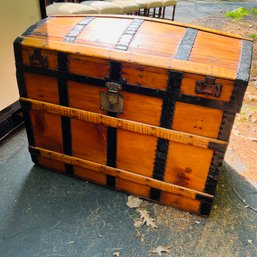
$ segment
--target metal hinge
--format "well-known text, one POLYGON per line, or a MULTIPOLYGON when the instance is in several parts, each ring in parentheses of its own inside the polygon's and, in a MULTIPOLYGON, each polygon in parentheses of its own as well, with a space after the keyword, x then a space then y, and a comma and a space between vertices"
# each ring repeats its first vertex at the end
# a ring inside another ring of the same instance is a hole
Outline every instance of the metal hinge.
POLYGON ((215 81, 216 79, 213 77, 207 77, 206 76, 205 81, 196 81, 195 89, 195 93, 198 94, 206 95, 216 97, 216 98, 220 97, 222 89, 223 84, 216 84, 215 81))

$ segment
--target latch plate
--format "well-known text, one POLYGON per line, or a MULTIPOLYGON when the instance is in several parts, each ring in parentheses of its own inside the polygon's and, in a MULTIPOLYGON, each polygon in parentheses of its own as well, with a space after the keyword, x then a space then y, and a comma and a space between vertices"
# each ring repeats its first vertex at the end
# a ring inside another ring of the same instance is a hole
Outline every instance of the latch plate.
POLYGON ((101 92, 100 95, 100 100, 101 104, 100 108, 108 112, 119 113, 123 112, 124 100, 123 96, 119 94, 119 92, 122 88, 122 85, 118 84, 120 83, 112 82, 106 82, 106 84, 105 84, 108 90, 108 92, 101 92))
POLYGON ((201 94, 216 97, 216 98, 220 97, 222 89, 222 84, 216 84, 215 82, 215 78, 211 77, 207 77, 206 76, 205 81, 196 81, 195 89, 195 93, 197 94, 201 94))
POLYGON ((47 68, 48 66, 48 60, 47 56, 43 56, 40 49, 34 49, 33 53, 31 54, 29 58, 30 64, 32 66, 40 67, 43 68, 47 68))

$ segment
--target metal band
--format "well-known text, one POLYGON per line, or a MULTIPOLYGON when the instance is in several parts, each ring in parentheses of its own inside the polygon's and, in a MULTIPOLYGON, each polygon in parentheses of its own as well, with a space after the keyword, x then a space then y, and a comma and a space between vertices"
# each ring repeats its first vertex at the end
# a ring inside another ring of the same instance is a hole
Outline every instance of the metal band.
MULTIPOLYGON (((27 96, 25 84, 24 73, 23 65, 22 52, 22 44, 23 38, 18 37, 13 43, 14 47, 15 60, 16 68, 16 75, 19 91, 19 93, 21 97, 25 97, 27 96)), ((28 103, 20 102, 20 103, 22 107, 23 116, 25 124, 26 131, 28 139, 29 145, 33 146, 35 145, 35 141, 34 136, 29 110, 30 103, 28 103)), ((37 157, 31 155, 31 157, 32 161, 36 164, 38 163, 37 158, 37 157)))
POLYGON ((241 57, 239 69, 237 75, 237 80, 239 80, 247 82, 249 81, 250 75, 251 63, 252 59, 253 43, 250 41, 242 40, 242 44, 241 57))
POLYGON ((222 122, 220 127, 219 136, 218 134, 218 139, 224 141, 229 141, 229 139, 233 125, 235 118, 235 114, 224 111, 223 113, 222 122))
POLYGON ((212 205, 212 203, 209 203, 201 202, 200 207, 200 212, 199 210, 200 215, 207 216, 209 216, 211 211, 212 205))
POLYGON ((230 101, 230 103, 235 105, 236 104, 240 106, 239 110, 239 112, 243 101, 244 96, 248 83, 248 82, 236 79, 234 82, 234 86, 230 101))
MULTIPOLYGON (((59 99, 60 105, 67 106, 69 106, 69 102, 67 88, 67 80, 65 76, 62 76, 62 72, 66 72, 67 70, 67 54, 65 53, 59 52, 58 55, 58 70, 60 71, 58 74, 58 87, 59 99)), ((61 116, 62 135, 63 149, 63 153, 67 155, 72 155, 72 145, 70 117, 65 117, 61 116)), ((65 164, 66 172, 71 175, 73 175, 73 166, 69 164, 65 164)))
MULTIPOLYGON (((111 127, 107 127, 107 166, 111 167, 116 168, 117 150, 117 128, 111 127)), ((123 84, 123 81, 121 77, 121 71, 122 67, 120 62, 110 61, 110 69, 109 74, 106 80, 115 82, 123 84)), ((106 182, 108 187, 115 188, 116 184, 116 180, 114 176, 108 175, 106 177, 107 181, 106 182)), ((107 112, 108 116, 115 117, 117 117, 117 114, 112 112, 107 112)))
POLYGON ((134 19, 128 26, 120 38, 115 47, 116 50, 120 50, 127 51, 127 50, 135 35, 140 26, 143 24, 144 20, 142 19, 134 19))
MULTIPOLYGON (((182 78, 182 73, 176 73, 170 70, 169 74, 169 78, 167 86, 167 91, 164 95, 160 120, 160 127, 171 129, 172 127, 172 123, 175 105, 175 101, 172 97, 172 93, 167 92, 172 90, 176 91, 180 91, 180 87, 182 78)), ((166 166, 166 163, 169 146, 169 140, 158 138, 154 165, 153 174, 153 178, 159 180, 163 180, 164 175, 166 166)), ((160 189, 159 191, 155 189, 151 189, 150 194, 150 198, 154 200, 160 200, 160 189)))
POLYGON ((252 59, 253 43, 249 41, 243 40, 242 41, 242 47, 241 54, 240 63, 237 75, 237 79, 234 82, 234 86, 230 101, 230 103, 234 105, 236 104, 240 106, 238 112, 240 112, 240 110, 243 100, 250 76, 251 62, 252 59))
MULTIPOLYGON (((225 150, 223 151, 216 150, 213 152, 213 156, 212 158, 208 175, 205 186, 204 192, 214 196, 216 191, 216 188, 219 176, 221 171, 224 158, 225 154, 225 150)), ((211 203, 201 202, 200 209, 200 214, 205 215, 209 215, 211 210, 211 203)))
MULTIPOLYGON (((20 102, 22 109, 24 122, 27 135, 29 145, 34 146, 35 146, 35 141, 32 124, 31 117, 30 118, 31 103, 27 102, 20 101, 20 102)), ((37 156, 31 155, 31 157, 32 161, 36 164, 38 164, 38 161, 37 156)))
POLYGON ((48 17, 40 21, 39 22, 34 24, 27 29, 27 30, 21 35, 25 37, 26 36, 30 36, 34 31, 35 30, 39 27, 43 25, 45 23, 53 17, 48 17))
POLYGON ((94 17, 86 17, 72 28, 69 33, 65 36, 63 41, 66 42, 70 43, 74 42, 77 38, 77 37, 90 22, 96 18, 94 17))
POLYGON ((213 195, 215 195, 216 187, 219 176, 222 166, 224 158, 225 152, 218 151, 214 151, 213 156, 211 162, 209 171, 205 186, 204 192, 213 195))
MULTIPOLYGON (((116 166, 117 147, 117 129, 112 127, 107 127, 107 166, 109 166, 115 168, 116 166)), ((106 180, 107 178, 107 186, 114 188, 116 184, 116 181, 114 176, 107 175, 106 180)), ((115 117, 115 115, 113 115, 109 114, 109 116, 115 117)))
POLYGON ((190 28, 187 28, 184 36, 181 42, 178 50, 175 56, 175 59, 186 60, 188 60, 190 56, 192 49, 194 45, 194 43, 198 33, 198 30, 190 28))
MULTIPOLYGON (((192 104, 206 107, 220 110, 227 111, 231 113, 235 113, 240 112, 241 104, 234 103, 209 99, 187 95, 182 94, 177 92, 178 89, 171 88, 170 90, 171 98, 175 101, 192 104)), ((167 91, 157 89, 149 88, 141 86, 125 84, 121 86, 123 90, 128 92, 145 95, 159 98, 163 98, 163 96, 167 91)), ((94 78, 78 75, 70 74, 67 72, 62 72, 61 76, 65 77, 68 80, 91 84, 102 87, 106 86, 105 85, 105 80, 94 78)), ((36 67, 32 67, 24 65, 23 68, 26 72, 55 77, 57 77, 59 73, 58 71, 49 70, 36 67)), ((124 83, 124 81, 119 77, 119 83, 124 83)), ((181 74, 180 72, 176 74, 181 74)))

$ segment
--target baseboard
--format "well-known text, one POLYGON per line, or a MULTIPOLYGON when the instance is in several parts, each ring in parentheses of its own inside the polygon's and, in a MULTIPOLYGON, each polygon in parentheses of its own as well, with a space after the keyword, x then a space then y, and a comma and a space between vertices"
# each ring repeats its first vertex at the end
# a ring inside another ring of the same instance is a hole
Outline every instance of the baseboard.
POLYGON ((12 104, 1 111, 0 112, 0 143, 11 135, 19 129, 19 128, 23 126, 23 116, 21 108, 19 101, 17 101, 12 104))

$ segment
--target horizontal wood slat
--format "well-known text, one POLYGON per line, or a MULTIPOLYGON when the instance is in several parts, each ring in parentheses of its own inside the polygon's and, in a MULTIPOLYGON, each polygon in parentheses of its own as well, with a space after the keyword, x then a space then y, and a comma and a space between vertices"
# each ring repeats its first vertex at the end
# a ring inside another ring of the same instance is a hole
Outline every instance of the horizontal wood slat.
POLYGON ((30 146, 29 148, 32 154, 37 154, 42 157, 48 158, 68 164, 84 168, 91 170, 108 175, 113 176, 133 182, 140 184, 145 185, 170 193, 172 193, 187 197, 188 198, 197 200, 201 198, 201 197, 206 198, 212 199, 215 197, 209 194, 176 185, 174 184, 161 181, 148 177, 130 172, 124 170, 111 167, 93 162, 74 157, 66 155, 52 151, 37 147, 30 146))
POLYGON ((79 110, 79 109, 72 108, 30 99, 21 97, 21 103, 27 103, 31 104, 31 109, 35 110, 47 112, 81 120, 98 124, 102 124, 108 126, 122 129, 138 133, 157 137, 181 143, 188 144, 199 147, 204 148, 209 148, 209 144, 212 143, 219 145, 226 146, 228 143, 224 141, 217 140, 205 137, 194 135, 189 133, 181 132, 176 131, 163 128, 142 123, 123 119, 110 117, 106 115, 98 114, 92 112, 79 110))

